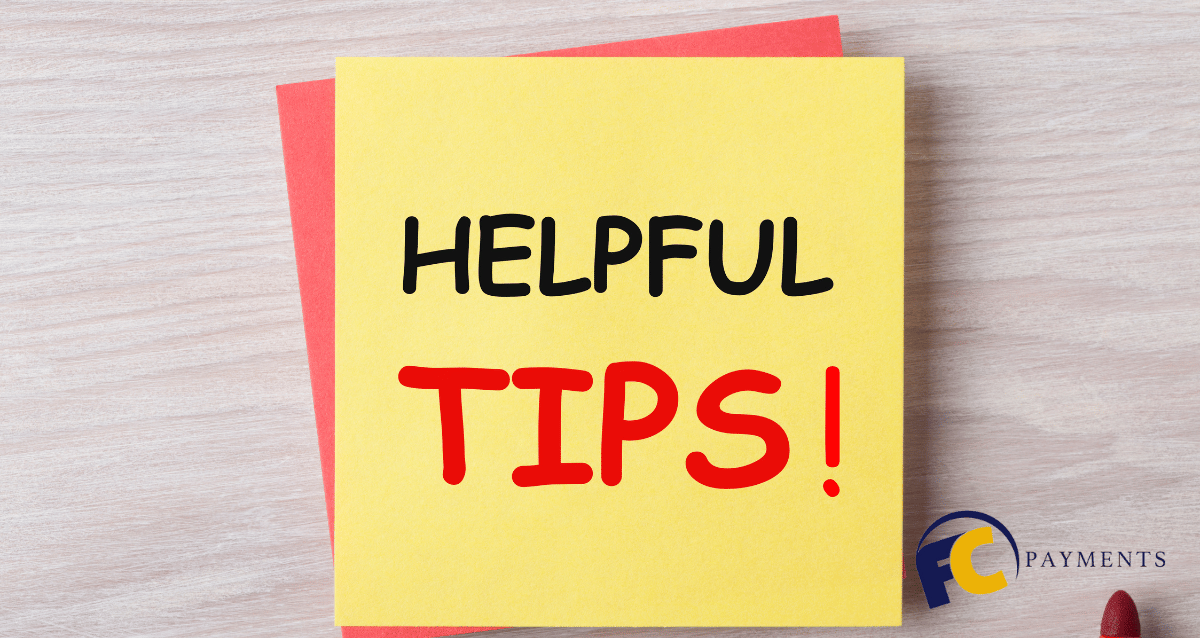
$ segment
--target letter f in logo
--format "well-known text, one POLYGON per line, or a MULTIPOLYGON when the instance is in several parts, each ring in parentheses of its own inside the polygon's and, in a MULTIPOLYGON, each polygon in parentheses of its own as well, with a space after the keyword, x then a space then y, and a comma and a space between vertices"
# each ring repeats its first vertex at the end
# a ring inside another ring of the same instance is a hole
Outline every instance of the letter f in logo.
POLYGON ((929 607, 934 608, 949 603, 948 593, 944 583, 954 578, 950 564, 938 565, 941 561, 949 559, 954 545, 961 533, 926 545, 916 552, 916 567, 929 607))

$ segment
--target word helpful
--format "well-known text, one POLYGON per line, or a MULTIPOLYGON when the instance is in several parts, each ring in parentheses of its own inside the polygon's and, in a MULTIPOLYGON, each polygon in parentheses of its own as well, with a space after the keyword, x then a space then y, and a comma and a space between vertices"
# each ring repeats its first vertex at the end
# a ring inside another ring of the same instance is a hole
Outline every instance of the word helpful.
MULTIPOLYGON (((553 217, 542 218, 540 232, 541 248, 538 290, 543 296, 552 297, 580 294, 594 289, 597 294, 607 292, 609 268, 631 261, 643 247, 643 232, 636 222, 622 216, 600 216, 596 222, 592 279, 580 277, 564 281, 555 281, 556 226, 553 217), (624 235, 624 247, 612 250, 610 240, 614 230, 624 235)), ((478 284, 484 294, 497 297, 521 297, 531 294, 531 285, 523 282, 496 282, 493 267, 498 262, 525 260, 531 256, 531 249, 524 245, 496 246, 495 231, 504 228, 532 230, 536 222, 533 217, 521 214, 502 214, 479 217, 478 284)), ((416 294, 419 268, 440 264, 454 263, 456 293, 465 294, 470 290, 468 261, 470 251, 471 219, 464 216, 456 224, 453 248, 420 252, 419 218, 410 216, 405 221, 403 289, 406 294, 416 294)), ((750 276, 740 281, 729 279, 724 266, 724 226, 719 219, 709 224, 708 265, 713 284, 728 295, 746 295, 757 289, 764 281, 769 271, 774 250, 774 222, 763 220, 759 227, 756 264, 750 276)), ((693 259, 699 254, 695 245, 665 242, 664 233, 669 230, 699 231, 704 227, 701 220, 685 215, 651 216, 648 226, 648 290, 652 297, 662 296, 664 284, 664 262, 669 259, 693 259)), ((832 290, 833 280, 827 277, 797 282, 797 220, 789 216, 783 223, 781 292, 787 296, 807 296, 832 290)))
MULTIPOLYGON (((593 470, 587 463, 562 461, 562 398, 564 391, 587 392, 593 385, 592 375, 584 370, 548 367, 519 368, 510 375, 504 370, 485 368, 438 368, 407 366, 399 371, 398 380, 406 388, 438 390, 442 440, 443 480, 455 486, 464 479, 466 467, 462 397, 463 390, 501 391, 511 385, 539 392, 538 425, 538 463, 515 468, 511 479, 519 487, 552 485, 587 484, 593 477, 593 470)), ((720 406, 724 399, 738 392, 775 393, 782 387, 779 377, 758 370, 737 370, 721 376, 706 387, 697 401, 696 413, 701 423, 717 432, 759 437, 766 447, 761 458, 744 466, 728 468, 714 466, 702 451, 687 454, 685 465, 687 473, 700 484, 717 489, 741 489, 764 483, 781 473, 788 463, 791 449, 786 431, 777 423, 763 416, 726 413, 720 406)), ((613 487, 622 481, 624 444, 644 440, 661 433, 672 421, 680 408, 678 387, 667 373, 649 363, 630 361, 609 364, 604 373, 600 472, 603 483, 613 487), (641 383, 656 394, 656 404, 648 415, 637 419, 625 418, 626 388, 628 383, 641 383)), ((830 367, 826 377, 836 379, 838 369, 830 367)))

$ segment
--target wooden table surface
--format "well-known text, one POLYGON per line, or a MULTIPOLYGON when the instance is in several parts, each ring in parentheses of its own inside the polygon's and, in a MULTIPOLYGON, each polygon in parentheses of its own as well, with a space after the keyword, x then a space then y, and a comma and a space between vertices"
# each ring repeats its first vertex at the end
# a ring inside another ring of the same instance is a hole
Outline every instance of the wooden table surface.
POLYGON ((847 55, 907 57, 907 352, 904 627, 893 629, 513 629, 502 637, 568 635, 1096 636, 1105 599, 1117 587, 1132 592, 1148 638, 1200 636, 1200 31, 1200 3, 1190 2, 772 2, 759 0, 451 2, 8 1, 0 9, 0 542, 0 636, 335 636, 330 558, 274 93, 275 84, 333 77, 335 55, 491 56, 839 13, 847 55), (1038 559, 1002 592, 976 597, 950 585, 952 604, 928 610, 911 561, 916 540, 938 515, 961 509, 982 510, 1000 519, 1038 559), (1047 551, 1164 551, 1162 567, 1041 567, 1047 551))

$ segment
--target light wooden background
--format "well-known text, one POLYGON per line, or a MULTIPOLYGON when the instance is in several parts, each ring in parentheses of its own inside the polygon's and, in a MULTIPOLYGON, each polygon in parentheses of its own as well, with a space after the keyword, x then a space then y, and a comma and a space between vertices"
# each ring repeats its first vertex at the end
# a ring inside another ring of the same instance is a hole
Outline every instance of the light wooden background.
POLYGON ((1200 3, 1192 2, 777 2, 754 0, 511 2, 440 0, 325 2, 119 1, 6 2, 0 6, 0 569, 0 636, 332 636, 332 576, 273 88, 280 83, 332 77, 336 55, 500 55, 835 13, 841 16, 846 55, 908 58, 908 266, 905 625, 900 629, 508 630, 502 636, 808 636, 1096 636, 1103 603, 1116 587, 1133 593, 1148 638, 1200 636, 1200 23, 1200 3), (1001 593, 975 597, 950 584, 952 604, 927 610, 911 561, 916 539, 936 516, 958 509, 980 509, 1003 520, 1024 550, 1166 551, 1165 568, 1027 568, 1001 593))

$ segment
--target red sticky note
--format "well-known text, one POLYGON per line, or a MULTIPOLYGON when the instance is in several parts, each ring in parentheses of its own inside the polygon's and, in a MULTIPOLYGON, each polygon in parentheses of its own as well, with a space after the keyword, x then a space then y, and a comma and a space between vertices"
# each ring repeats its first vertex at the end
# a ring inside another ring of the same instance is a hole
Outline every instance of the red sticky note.
MULTIPOLYGON (((334 79, 277 85, 277 97, 292 225, 329 526, 332 542, 334 517, 334 263, 334 79)), ((840 57, 842 53, 838 16, 815 18, 771 23, 534 53, 526 56, 567 57, 840 57)), ((482 631, 495 628, 467 627, 343 627, 343 638, 431 638, 482 631)))

